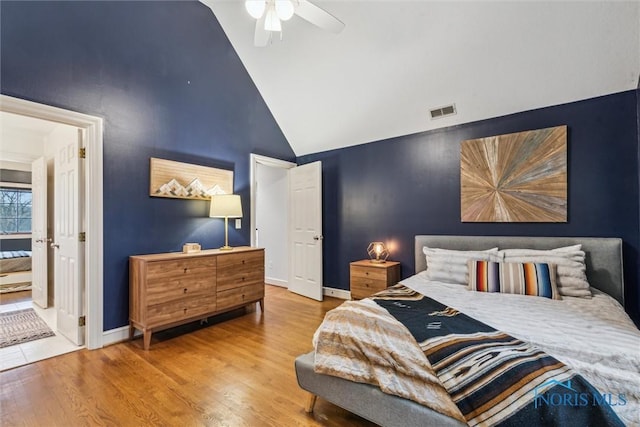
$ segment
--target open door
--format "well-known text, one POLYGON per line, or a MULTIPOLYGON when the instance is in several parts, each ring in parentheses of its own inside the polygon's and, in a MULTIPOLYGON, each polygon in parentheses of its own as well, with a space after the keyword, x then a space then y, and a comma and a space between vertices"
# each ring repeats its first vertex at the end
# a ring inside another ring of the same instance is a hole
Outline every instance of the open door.
POLYGON ((82 198, 84 193, 82 186, 83 167, 80 153, 83 131, 78 129, 78 135, 76 139, 60 145, 55 156, 55 233, 54 242, 51 246, 55 248, 55 306, 57 313, 57 330, 77 345, 84 345, 84 322, 83 311, 84 289, 84 238, 81 234, 83 225, 82 198))
POLYGON ((319 161, 289 169, 289 204, 290 208, 289 237, 290 264, 289 269, 289 290, 302 295, 319 301, 323 300, 322 263, 322 205, 321 162, 319 161))
POLYGON ((48 308, 48 286, 47 282, 48 274, 48 258, 47 260, 49 242, 47 234, 47 166, 45 157, 41 157, 32 162, 32 275, 32 299, 34 303, 43 308, 48 308))

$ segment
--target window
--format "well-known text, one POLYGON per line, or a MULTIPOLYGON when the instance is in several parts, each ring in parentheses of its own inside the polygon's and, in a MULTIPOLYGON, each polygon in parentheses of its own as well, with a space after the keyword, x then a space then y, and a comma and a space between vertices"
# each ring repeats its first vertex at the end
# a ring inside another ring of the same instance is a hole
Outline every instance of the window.
POLYGON ((0 234, 31 233, 32 196, 32 189, 14 188, 1 187, 0 190, 0 234))

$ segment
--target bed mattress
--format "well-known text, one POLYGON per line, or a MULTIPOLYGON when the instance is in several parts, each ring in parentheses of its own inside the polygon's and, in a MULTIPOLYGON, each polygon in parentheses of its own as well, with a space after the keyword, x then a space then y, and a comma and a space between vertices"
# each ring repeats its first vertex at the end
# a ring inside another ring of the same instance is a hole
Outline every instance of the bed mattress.
POLYGON ((0 251, 0 273, 7 273, 25 271, 30 271, 32 268, 32 264, 31 251, 0 251))

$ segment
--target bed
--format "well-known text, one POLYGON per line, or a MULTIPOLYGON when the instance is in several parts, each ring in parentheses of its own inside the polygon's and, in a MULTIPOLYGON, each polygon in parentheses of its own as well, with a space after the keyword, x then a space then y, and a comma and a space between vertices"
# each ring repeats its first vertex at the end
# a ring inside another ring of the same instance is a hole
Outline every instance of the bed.
POLYGON ((32 255, 31 251, 20 250, 18 251, 0 251, 0 293, 4 293, 13 292, 31 289, 31 283, 32 255))
MULTIPOLYGON (((624 387, 625 399, 623 407, 613 408, 626 425, 640 425, 638 418, 638 404, 640 397, 640 360, 639 349, 640 333, 621 308, 624 301, 622 254, 622 240, 615 238, 522 237, 476 236, 430 236, 420 235, 415 238, 415 275, 400 282, 405 286, 429 296, 449 306, 455 307, 500 331, 504 331, 525 341, 530 341, 586 378, 602 393, 613 392, 618 387, 624 387), (530 302, 547 299, 527 296, 472 292, 462 286, 448 284, 426 279, 426 260, 422 247, 458 250, 517 249, 548 250, 580 244, 585 256, 586 271, 593 298, 564 297, 561 301, 530 302), (548 322, 554 334, 537 336, 538 332, 527 326, 527 319, 537 315, 548 322), (619 372, 598 376, 610 356, 625 368, 619 372), (499 300, 501 313, 497 320, 486 307, 499 300), (567 354, 567 347, 578 348, 589 342, 580 355, 567 354), (583 326, 596 325, 591 330, 583 326), (610 342, 616 342, 616 348, 611 347, 610 342), (585 316, 588 321, 583 321, 579 316, 585 316)), ((437 405, 430 407, 405 398, 382 392, 378 386, 314 372, 315 352, 297 357, 295 365, 299 386, 310 393, 306 409, 311 412, 317 395, 364 418, 384 426, 453 426, 468 425, 460 416, 451 416, 437 405)), ((444 400, 441 395, 434 392, 432 401, 444 400)))

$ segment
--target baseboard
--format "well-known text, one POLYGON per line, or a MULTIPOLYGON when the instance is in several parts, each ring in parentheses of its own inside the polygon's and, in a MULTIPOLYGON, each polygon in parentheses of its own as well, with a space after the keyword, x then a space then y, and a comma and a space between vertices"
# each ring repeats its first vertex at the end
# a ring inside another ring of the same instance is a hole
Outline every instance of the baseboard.
MULTIPOLYGON (((129 340, 129 326, 124 326, 117 328, 113 329, 103 332, 102 345, 107 346, 129 340)), ((142 335, 142 331, 136 330, 135 329, 134 336, 142 335)))
POLYGON ((265 277, 265 283, 271 285, 288 288, 288 281, 280 279, 265 277))
POLYGON ((351 299, 350 291, 342 289, 327 287, 323 287, 323 295, 334 297, 346 300, 351 299))

